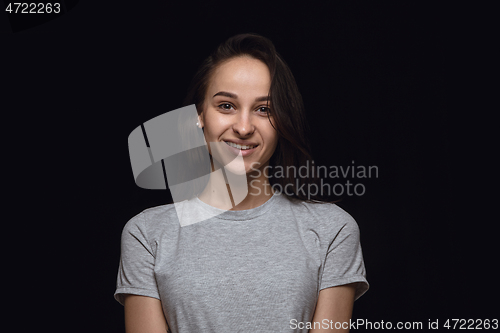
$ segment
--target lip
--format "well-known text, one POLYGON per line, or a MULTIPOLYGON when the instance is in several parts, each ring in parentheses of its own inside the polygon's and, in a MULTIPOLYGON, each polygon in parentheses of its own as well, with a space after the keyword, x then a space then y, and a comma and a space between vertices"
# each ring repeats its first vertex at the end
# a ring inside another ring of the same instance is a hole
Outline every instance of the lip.
POLYGON ((247 141, 239 140, 223 140, 224 143, 227 148, 232 154, 237 155, 241 152, 242 156, 245 157, 251 155, 260 145, 247 141), (241 145, 256 145, 256 147, 249 149, 245 150, 241 150, 237 148, 229 146, 225 141, 235 143, 241 145))
POLYGON ((251 146, 256 146, 259 144, 254 142, 244 140, 234 139, 223 139, 222 141, 235 143, 235 144, 251 146))

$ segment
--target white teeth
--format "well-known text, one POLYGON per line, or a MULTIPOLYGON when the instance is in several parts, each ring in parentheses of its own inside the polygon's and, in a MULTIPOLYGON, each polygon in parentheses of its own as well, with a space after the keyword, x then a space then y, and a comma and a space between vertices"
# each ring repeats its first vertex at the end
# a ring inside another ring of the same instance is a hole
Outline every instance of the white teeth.
POLYGON ((245 145, 241 145, 231 142, 223 141, 227 144, 232 147, 243 150, 251 149, 257 147, 255 146, 245 145))

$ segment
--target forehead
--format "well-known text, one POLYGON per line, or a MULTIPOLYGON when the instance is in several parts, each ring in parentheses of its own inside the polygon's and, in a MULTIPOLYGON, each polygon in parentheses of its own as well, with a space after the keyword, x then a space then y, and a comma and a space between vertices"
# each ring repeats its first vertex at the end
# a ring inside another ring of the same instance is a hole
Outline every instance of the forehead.
POLYGON ((238 58, 233 58, 219 65, 212 75, 208 89, 209 94, 215 90, 227 90, 242 94, 245 93, 252 93, 267 94, 270 87, 271 80, 269 70, 266 64, 259 60, 248 57, 236 57, 238 58))

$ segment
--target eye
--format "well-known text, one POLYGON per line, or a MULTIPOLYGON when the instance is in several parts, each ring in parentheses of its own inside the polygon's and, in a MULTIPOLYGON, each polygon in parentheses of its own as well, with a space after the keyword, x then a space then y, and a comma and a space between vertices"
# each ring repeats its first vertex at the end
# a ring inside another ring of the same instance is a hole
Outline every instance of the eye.
POLYGON ((232 108, 232 105, 228 103, 223 103, 217 106, 220 108, 220 109, 228 111, 229 110, 232 108))
POLYGON ((263 107, 259 107, 258 109, 258 113, 259 112, 262 114, 266 115, 270 114, 271 110, 269 107, 261 106, 263 107))

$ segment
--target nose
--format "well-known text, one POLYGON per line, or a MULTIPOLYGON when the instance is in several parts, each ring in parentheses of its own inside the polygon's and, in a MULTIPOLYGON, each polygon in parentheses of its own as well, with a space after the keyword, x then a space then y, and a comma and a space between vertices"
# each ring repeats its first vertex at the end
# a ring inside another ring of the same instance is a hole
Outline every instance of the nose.
POLYGON ((245 137, 251 136, 255 130, 255 127, 252 120, 251 112, 247 111, 243 112, 240 112, 235 122, 232 127, 234 132, 239 135, 239 136, 244 138, 245 137))

